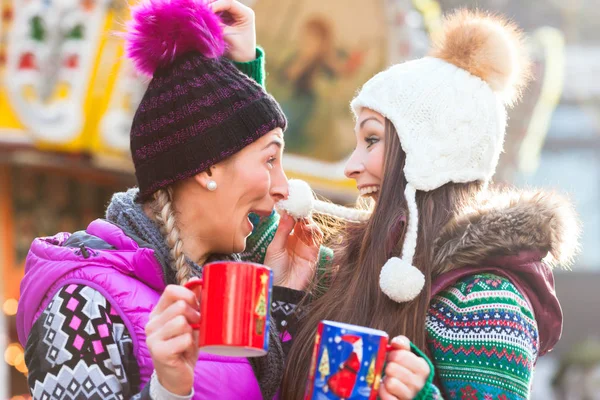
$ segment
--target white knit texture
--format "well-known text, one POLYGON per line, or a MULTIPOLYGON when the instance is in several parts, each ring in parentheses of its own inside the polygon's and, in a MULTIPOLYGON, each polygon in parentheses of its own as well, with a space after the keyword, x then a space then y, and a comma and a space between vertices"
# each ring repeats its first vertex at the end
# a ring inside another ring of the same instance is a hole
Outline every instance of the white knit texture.
POLYGON ((288 183, 288 195, 287 199, 280 200, 277 204, 278 209, 285 211, 294 218, 299 219, 307 218, 311 216, 314 206, 314 195, 310 186, 304 181, 297 179, 290 179, 288 183))
POLYGON ((151 375, 150 386, 150 391, 149 395, 152 400, 188 400, 194 398, 194 389, 193 386, 190 395, 186 396, 182 396, 176 395, 170 392, 160 384, 155 369, 151 375))
POLYGON ((290 179, 288 185, 289 194, 287 199, 282 200, 277 203, 277 208, 286 212, 293 217, 297 219, 309 218, 313 212, 336 217, 350 221, 357 222, 368 220, 371 214, 370 212, 352 208, 345 207, 332 203, 319 200, 315 198, 312 190, 307 182, 297 179, 290 179))
POLYGON ((412 265, 413 260, 417 245, 418 229, 418 208, 416 202, 416 189, 412 184, 408 183, 404 193, 408 207, 408 226, 404 240, 402 254, 402 259, 395 257, 388 260, 382 269, 380 275, 380 287, 385 294, 393 300, 397 302, 404 302, 412 300, 420 293, 424 286, 425 278, 421 271, 412 265))
POLYGON ((404 193, 408 208, 408 227, 405 236, 402 253, 402 260, 410 264, 412 264, 417 245, 418 229, 418 208, 416 202, 416 188, 410 183, 408 183, 404 193))
POLYGON ((370 212, 353 208, 344 207, 336 204, 319 200, 314 200, 314 211, 317 213, 333 216, 349 221, 360 222, 368 220, 372 214, 370 212))
POLYGON ((400 303, 410 301, 417 297, 423 289, 425 282, 425 278, 422 272, 408 262, 395 257, 389 259, 383 267, 380 273, 380 287, 385 294, 391 299, 400 303))
POLYGON ((387 296, 398 302, 410 301, 418 295, 424 286, 425 279, 422 273, 412 265, 417 243, 418 231, 418 210, 416 202, 416 190, 431 191, 451 182, 458 183, 477 181, 487 182, 494 174, 502 148, 506 125, 506 112, 502 98, 483 80, 456 66, 440 59, 428 57, 396 65, 376 75, 365 84, 350 105, 357 119, 363 108, 376 111, 391 121, 397 131, 402 148, 406 155, 404 171, 408 183, 404 193, 408 207, 408 228, 404 240, 402 258, 393 257, 383 266, 380 276, 380 287, 387 296))
POLYGON ((494 93, 486 82, 451 64, 439 59, 428 57, 396 65, 376 75, 366 83, 350 105, 357 118, 363 108, 368 108, 381 114, 392 122, 398 133, 403 150, 406 154, 405 173, 407 179, 417 190, 430 191, 450 182, 488 181, 493 175, 502 149, 506 123, 506 113, 502 99, 494 93))

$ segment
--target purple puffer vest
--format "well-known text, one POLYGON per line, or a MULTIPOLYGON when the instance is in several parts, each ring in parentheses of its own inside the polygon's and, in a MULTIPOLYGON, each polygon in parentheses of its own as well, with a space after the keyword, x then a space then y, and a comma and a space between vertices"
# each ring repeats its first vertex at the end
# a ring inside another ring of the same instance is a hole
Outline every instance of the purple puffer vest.
MULTIPOLYGON (((17 315, 17 328, 20 342, 24 346, 34 323, 56 293, 64 286, 70 284, 83 284, 100 292, 118 312, 132 337, 135 357, 139 367, 142 388, 149 381, 153 370, 152 361, 146 343, 145 327, 152 309, 156 305, 165 286, 161 267, 152 249, 142 247, 115 225, 103 220, 94 220, 86 230, 87 234, 100 238, 115 249, 94 249, 62 246, 71 235, 67 233, 60 233, 52 237, 35 239, 26 260, 25 276, 21 284, 21 298, 17 315)), ((195 399, 240 399, 257 400, 262 398, 258 382, 247 359, 219 356, 201 353, 195 371, 195 399)))

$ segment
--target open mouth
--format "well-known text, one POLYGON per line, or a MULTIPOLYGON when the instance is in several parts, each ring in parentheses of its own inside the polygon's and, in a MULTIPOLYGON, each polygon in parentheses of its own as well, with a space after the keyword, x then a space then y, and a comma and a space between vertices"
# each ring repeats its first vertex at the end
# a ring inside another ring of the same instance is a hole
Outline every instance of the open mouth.
POLYGON ((252 212, 250 212, 247 216, 246 220, 247 224, 247 227, 250 232, 252 232, 253 231, 255 227, 252 221, 253 219, 251 216, 252 212))
POLYGON ((254 215, 259 217, 260 218, 267 217, 271 215, 272 214, 272 210, 250 210, 250 211, 247 216, 247 221, 250 231, 253 231, 258 221, 257 221, 256 217, 252 217, 251 215, 254 215))
POLYGON ((372 196, 378 193, 379 189, 379 186, 372 185, 374 186, 362 186, 358 188, 361 196, 372 196))

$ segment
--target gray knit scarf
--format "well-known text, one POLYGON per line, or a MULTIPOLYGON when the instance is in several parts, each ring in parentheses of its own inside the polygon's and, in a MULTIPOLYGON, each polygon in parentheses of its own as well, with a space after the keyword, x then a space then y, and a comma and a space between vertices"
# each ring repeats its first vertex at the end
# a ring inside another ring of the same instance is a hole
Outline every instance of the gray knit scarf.
MULTIPOLYGON (((162 267, 166 284, 175 284, 175 274, 169 266, 170 252, 157 224, 146 215, 141 205, 134 201, 139 190, 135 188, 124 192, 114 194, 106 212, 106 219, 122 228, 125 232, 137 241, 142 246, 152 248, 155 252, 156 256, 162 267)), ((269 349, 267 356, 248 359, 258 380, 263 399, 269 400, 274 397, 281 383, 284 369, 284 354, 275 323, 271 318, 270 328, 269 349)), ((236 254, 231 255, 212 255, 207 262, 221 260, 237 260, 241 258, 236 254)), ((194 275, 200 276, 203 268, 187 258, 194 275)))

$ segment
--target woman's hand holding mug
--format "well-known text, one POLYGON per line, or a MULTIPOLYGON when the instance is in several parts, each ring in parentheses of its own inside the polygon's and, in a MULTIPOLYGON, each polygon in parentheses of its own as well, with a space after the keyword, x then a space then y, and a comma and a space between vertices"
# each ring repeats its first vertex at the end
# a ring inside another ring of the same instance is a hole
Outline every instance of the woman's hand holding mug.
POLYGON ((193 292, 181 286, 169 285, 162 294, 158 303, 150 315, 149 321, 145 329, 147 337, 146 342, 151 355, 158 380, 165 389, 174 394, 182 396, 189 395, 192 391, 194 380, 194 369, 199 356, 198 339, 197 333, 191 328, 190 324, 196 324, 200 322, 199 302, 193 292))
POLYGON ((390 344, 387 332, 369 328, 325 320, 320 322, 317 328, 311 366, 306 387, 305 400, 312 400, 326 398, 345 399, 350 398, 392 400, 410 400, 416 397, 427 383, 430 376, 430 368, 428 362, 412 352, 410 341, 401 335, 393 339, 390 344), (381 378, 385 370, 385 378, 381 378))
POLYGON ((398 336, 391 341, 391 349, 387 355, 387 364, 385 370, 385 376, 382 384, 379 389, 379 396, 381 400, 410 400, 417 396, 424 386, 431 371, 426 361, 411 351, 409 339, 403 336, 398 336))

